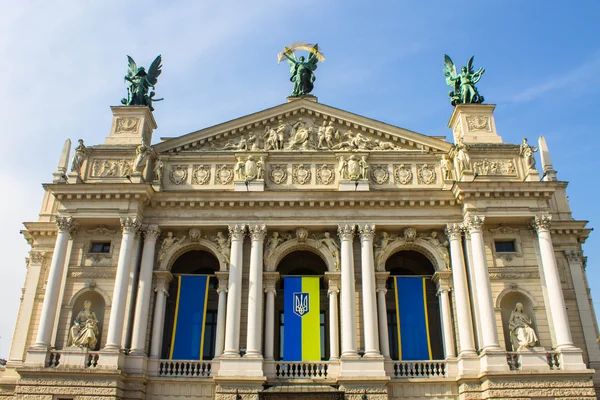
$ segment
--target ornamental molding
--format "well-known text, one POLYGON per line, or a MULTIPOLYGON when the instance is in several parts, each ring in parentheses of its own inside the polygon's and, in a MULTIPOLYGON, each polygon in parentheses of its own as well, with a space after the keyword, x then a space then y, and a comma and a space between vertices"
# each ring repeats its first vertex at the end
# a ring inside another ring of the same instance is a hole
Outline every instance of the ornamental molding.
POLYGON ((89 279, 114 279, 116 275, 116 266, 106 267, 97 267, 69 267, 68 275, 70 278, 89 279))
POLYGON ((494 267, 489 269, 489 276, 491 280, 509 280, 532 279, 539 279, 539 271, 535 268, 511 267, 494 267))
POLYGON ((91 230, 86 230, 86 236, 91 237, 105 237, 112 238, 116 235, 117 231, 117 230, 108 229, 106 225, 97 225, 99 226, 95 229, 91 230))

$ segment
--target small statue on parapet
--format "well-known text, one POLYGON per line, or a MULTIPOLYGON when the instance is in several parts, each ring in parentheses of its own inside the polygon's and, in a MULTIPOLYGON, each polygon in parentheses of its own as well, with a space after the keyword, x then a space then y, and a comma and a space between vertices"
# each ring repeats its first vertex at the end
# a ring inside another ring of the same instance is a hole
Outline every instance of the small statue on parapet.
POLYGON ((148 93, 150 89, 154 89, 157 82, 158 77, 161 73, 161 66, 162 59, 159 54, 152 63, 147 73, 143 67, 138 67, 132 58, 128 55, 129 66, 127 74, 124 78, 127 83, 127 98, 122 98, 121 103, 128 106, 148 106, 151 111, 155 111, 152 105, 152 101, 162 101, 164 98, 158 99, 154 98, 155 91, 148 93))
POLYGON ((299 97, 308 95, 313 89, 316 78, 314 72, 317 68, 318 61, 324 61, 324 56, 319 50, 318 44, 313 45, 308 43, 300 42, 296 42, 288 46, 284 47, 284 51, 278 54, 278 63, 286 58, 291 68, 290 69, 291 76, 290 81, 294 83, 294 87, 290 97, 299 97), (305 50, 309 52, 308 60, 305 61, 305 57, 301 56, 297 60, 294 52, 298 50, 305 50))
POLYGON ((486 69, 480 68, 476 71, 473 70, 473 62, 474 56, 469 59, 467 66, 462 66, 460 75, 457 71, 455 65, 448 55, 444 55, 444 62, 445 64, 443 72, 446 77, 446 84, 454 89, 449 92, 452 106, 460 104, 478 104, 483 103, 484 97, 480 95, 475 85, 481 78, 486 69))

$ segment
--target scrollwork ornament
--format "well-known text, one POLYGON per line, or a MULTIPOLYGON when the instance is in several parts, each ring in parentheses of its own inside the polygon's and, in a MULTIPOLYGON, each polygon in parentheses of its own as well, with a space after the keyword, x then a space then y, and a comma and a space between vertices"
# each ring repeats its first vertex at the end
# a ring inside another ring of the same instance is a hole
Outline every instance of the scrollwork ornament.
POLYGON ((317 177, 316 175, 317 184, 324 185, 328 185, 333 183, 335 176, 334 165, 323 164, 317 167, 317 177))
POLYGON ((245 234, 245 230, 246 226, 243 224, 236 224, 234 225, 228 225, 228 229, 231 240, 243 240, 245 234))
POLYGON ((485 216, 481 216, 471 215, 466 218, 465 225, 469 232, 471 233, 478 232, 482 232, 482 228, 485 221, 485 216))
POLYGON ((204 185, 208 183, 210 179, 211 175, 210 167, 206 167, 205 165, 197 165, 199 166, 194 166, 192 174, 192 184, 204 185))
POLYGON ((355 225, 353 224, 346 224, 344 225, 339 225, 338 228, 338 233, 340 240, 344 241, 344 240, 348 241, 352 240, 353 237, 355 232, 355 225))
POLYGON ((426 185, 434 184, 436 180, 436 174, 435 167, 427 164, 424 164, 418 168, 418 183, 421 184, 428 184, 426 185))
POLYGON ((373 224, 365 224, 363 225, 359 225, 359 229, 361 240, 373 241, 373 240, 375 233, 375 225, 373 224))
POLYGON ((233 167, 230 165, 219 165, 216 169, 215 178, 215 182, 218 184, 225 185, 230 184, 233 180, 234 176, 233 167))
POLYGON ((384 164, 385 165, 373 165, 371 169, 371 179, 376 183, 380 185, 387 184, 389 181, 389 177, 388 166, 384 164))
POLYGON ((269 178, 271 182, 277 185, 283 184, 286 182, 287 178, 287 166, 285 165, 274 165, 271 169, 269 173, 269 178))
POLYGON ((120 219, 120 221, 123 233, 135 233, 140 229, 141 225, 137 218, 135 217, 124 217, 120 219))
POLYGON ((486 116, 470 115, 466 117, 468 127, 470 131, 487 130, 489 130, 489 117, 486 116))
POLYGON ((549 215, 543 215, 539 216, 534 216, 531 225, 534 230, 539 233, 539 232, 544 231, 549 231, 551 225, 552 219, 553 218, 549 215))
POLYGON ((310 168, 306 168, 305 164, 293 165, 292 177, 293 183, 303 185, 310 183, 311 177, 311 173, 310 168))
POLYGON ((253 224, 255 225, 249 225, 249 229, 250 235, 252 241, 264 241, 265 235, 266 237, 267 230, 265 225, 253 224))
POLYGON ((169 176, 171 182, 176 185, 180 185, 184 183, 186 183, 188 174, 188 165, 173 165, 172 164, 171 169, 169 176))
POLYGON ((412 170, 410 165, 406 166, 403 164, 394 167, 394 178, 397 183, 404 185, 412 184, 413 180, 413 175, 412 170))
POLYGON ((462 228, 463 229, 461 225, 456 223, 451 223, 453 224, 447 224, 445 231, 446 236, 451 240, 460 240, 462 232, 462 228))

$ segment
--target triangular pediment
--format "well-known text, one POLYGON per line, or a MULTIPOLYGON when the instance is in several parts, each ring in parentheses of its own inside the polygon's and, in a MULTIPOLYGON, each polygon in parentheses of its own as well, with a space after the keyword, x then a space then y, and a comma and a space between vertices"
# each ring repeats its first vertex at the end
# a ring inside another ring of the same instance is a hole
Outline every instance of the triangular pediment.
POLYGON ((438 138, 421 134, 306 99, 298 99, 284 104, 175 138, 170 138, 153 146, 157 153, 247 151, 345 151, 349 150, 362 151, 393 151, 448 152, 452 144, 438 138))

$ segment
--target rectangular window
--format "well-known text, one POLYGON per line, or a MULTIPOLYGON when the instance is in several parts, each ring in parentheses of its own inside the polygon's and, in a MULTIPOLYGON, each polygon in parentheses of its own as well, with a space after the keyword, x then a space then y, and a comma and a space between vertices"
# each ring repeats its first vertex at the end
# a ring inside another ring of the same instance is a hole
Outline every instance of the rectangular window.
POLYGON ((501 241, 495 241, 495 249, 496 253, 516 252, 516 245, 514 240, 503 240, 501 241))
POLYGON ((110 253, 111 243, 112 242, 92 242, 90 246, 90 253, 110 253))
POLYGON ((216 331, 217 321, 217 310, 207 310, 206 316, 204 337, 203 360, 210 360, 214 358, 215 350, 216 331))
POLYGON ((388 333, 390 348, 390 355, 393 360, 396 360, 398 357, 398 334, 396 316, 396 310, 388 310, 387 313, 388 329, 388 333))

